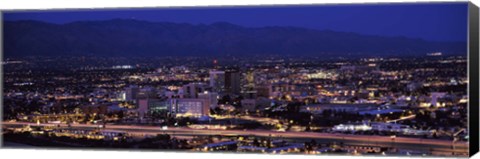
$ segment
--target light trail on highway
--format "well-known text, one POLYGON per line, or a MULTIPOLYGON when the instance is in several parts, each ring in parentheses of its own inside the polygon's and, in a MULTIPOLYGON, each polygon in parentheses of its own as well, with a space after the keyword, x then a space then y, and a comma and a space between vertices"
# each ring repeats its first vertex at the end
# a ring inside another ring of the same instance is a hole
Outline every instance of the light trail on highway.
MULTIPOLYGON (((162 129, 161 127, 153 126, 125 125, 106 125, 102 130, 120 131, 124 131, 128 133, 142 133, 146 134, 159 133, 171 133, 179 135, 181 134, 200 135, 244 135, 268 137, 269 136, 274 137, 297 138, 326 139, 348 140, 366 142, 385 142, 389 143, 392 142, 402 144, 430 145, 449 146, 455 145, 458 148, 464 148, 468 147, 468 142, 464 142, 458 141, 454 143, 448 140, 415 138, 407 137, 396 137, 393 139, 389 136, 378 136, 343 134, 320 133, 314 132, 284 132, 264 130, 217 130, 199 129, 195 129, 180 127, 170 127, 167 129, 162 129)), ((67 128, 68 124, 54 124, 19 122, 2 122, 2 125, 7 126, 20 126, 33 125, 44 126, 58 126, 67 128)), ((71 128, 83 129, 87 128, 89 129, 98 128, 102 125, 86 124, 70 124, 71 128)))

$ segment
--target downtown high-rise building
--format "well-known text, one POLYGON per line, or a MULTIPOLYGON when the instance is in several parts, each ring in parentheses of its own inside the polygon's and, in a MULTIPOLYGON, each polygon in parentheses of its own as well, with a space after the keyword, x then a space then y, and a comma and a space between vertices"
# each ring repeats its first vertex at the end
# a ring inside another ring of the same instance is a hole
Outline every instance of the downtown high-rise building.
POLYGON ((241 89, 240 72, 236 70, 229 70, 225 72, 225 89, 226 93, 238 95, 240 94, 241 89))
POLYGON ((186 98, 198 98, 198 94, 207 91, 207 90, 209 86, 207 84, 203 83, 190 83, 188 84, 187 84, 182 87, 183 91, 183 97, 186 98))
POLYGON ((210 86, 214 92, 224 92, 225 90, 225 71, 213 70, 212 69, 209 73, 209 78, 210 86))

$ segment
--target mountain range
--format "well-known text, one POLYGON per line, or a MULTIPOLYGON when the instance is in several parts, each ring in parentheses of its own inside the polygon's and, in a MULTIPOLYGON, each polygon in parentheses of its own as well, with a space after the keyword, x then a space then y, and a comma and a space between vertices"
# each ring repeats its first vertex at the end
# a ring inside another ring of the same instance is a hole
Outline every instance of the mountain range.
POLYGON ((214 56, 231 55, 235 56, 268 55, 337 56, 422 56, 432 52, 441 52, 452 55, 466 55, 467 42, 445 42, 429 41, 417 38, 377 36, 327 30, 318 30, 298 27, 282 26, 256 27, 246 27, 225 22, 218 22, 210 24, 197 24, 162 22, 153 22, 129 19, 114 19, 101 21, 80 21, 63 24, 57 24, 31 20, 13 21, 4 21, 3 34, 4 57, 18 57, 35 55, 40 56, 82 56, 86 55, 101 56, 143 56, 147 57, 158 56, 214 56))

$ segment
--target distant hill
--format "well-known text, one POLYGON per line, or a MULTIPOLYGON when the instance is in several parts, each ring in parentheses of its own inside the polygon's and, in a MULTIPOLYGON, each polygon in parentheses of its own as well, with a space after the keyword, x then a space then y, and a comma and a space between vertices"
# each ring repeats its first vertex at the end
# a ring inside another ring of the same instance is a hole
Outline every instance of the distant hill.
POLYGON ((32 55, 54 56, 63 55, 87 55, 110 56, 200 56, 209 55, 213 56, 224 55, 245 56, 258 54, 298 55, 315 56, 373 56, 424 55, 430 52, 442 52, 446 54, 453 54, 466 55, 466 42, 437 42, 401 37, 388 37, 364 35, 353 33, 310 29, 295 27, 282 27, 278 26, 255 28, 245 27, 224 22, 219 22, 207 25, 195 25, 183 23, 153 22, 134 20, 115 19, 103 21, 81 21, 64 24, 54 24, 37 21, 5 21, 4 26, 4 57, 18 57, 32 55))

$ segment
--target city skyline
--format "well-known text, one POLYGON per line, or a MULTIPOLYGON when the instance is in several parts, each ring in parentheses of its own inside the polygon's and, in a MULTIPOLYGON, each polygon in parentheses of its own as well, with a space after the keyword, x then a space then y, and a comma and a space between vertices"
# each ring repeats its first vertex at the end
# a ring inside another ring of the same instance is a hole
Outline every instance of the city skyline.
POLYGON ((469 127, 468 111, 470 98, 467 90, 472 82, 468 70, 469 59, 466 41, 460 40, 466 37, 466 3, 437 3, 433 4, 352 5, 198 8, 129 10, 124 9, 104 11, 93 10, 38 12, 5 12, 2 71, 2 147, 80 148, 132 150, 282 154, 301 154, 318 155, 323 154, 397 156, 443 156, 464 157, 469 156, 472 131, 469 127))

